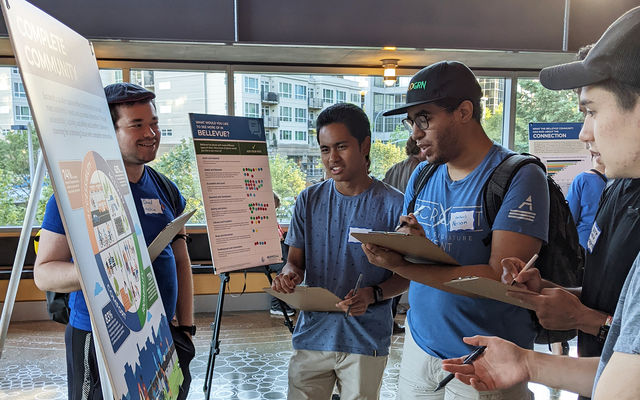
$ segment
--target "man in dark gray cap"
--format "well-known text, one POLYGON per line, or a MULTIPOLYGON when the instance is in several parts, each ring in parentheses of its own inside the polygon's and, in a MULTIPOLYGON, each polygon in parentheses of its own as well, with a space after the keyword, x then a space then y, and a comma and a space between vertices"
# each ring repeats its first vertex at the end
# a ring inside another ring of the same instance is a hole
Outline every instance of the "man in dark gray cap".
MULTIPOLYGON (((444 360, 443 368, 456 373, 456 377, 480 390, 508 387, 519 382, 532 381, 599 399, 640 399, 640 267, 639 253, 625 282, 610 326, 601 357, 568 358, 543 354, 523 349, 502 339, 479 336, 464 339, 466 343, 475 346, 487 346, 485 353, 470 365, 462 365, 462 359, 444 360)), ((556 90, 580 88, 580 103, 585 109, 585 120, 579 137, 586 142, 595 141, 606 169, 607 176, 613 178, 640 178, 640 6, 624 14, 609 27, 584 60, 547 68, 541 71, 540 80, 545 87, 556 90)), ((627 211, 631 218, 640 218, 640 210, 630 207, 627 211)))
MULTIPOLYGON (((105 92, 130 187, 146 241, 148 245, 167 224, 184 211, 186 202, 173 182, 146 165, 155 158, 160 142, 160 133, 156 108, 153 101, 155 94, 139 86, 128 83, 117 83, 105 87, 105 92)), ((43 221, 38 255, 34 267, 34 278, 37 286, 43 290, 70 294, 69 301, 69 321, 65 333, 67 367, 68 399, 101 399, 102 395, 89 314, 71 256, 55 197, 51 196, 47 204, 43 221)), ((171 330, 182 371, 185 378, 179 392, 179 399, 185 399, 188 393, 190 381, 189 364, 196 351, 190 336, 196 333, 193 321, 193 286, 190 261, 186 244, 188 238, 183 229, 152 263, 168 321, 176 319, 178 326, 171 324, 171 330)))
MULTIPOLYGON (((424 68, 410 80, 405 106, 388 111, 384 115, 408 113, 404 122, 428 161, 416 168, 406 187, 404 216, 400 218, 403 232, 425 236, 454 258, 461 266, 410 263, 398 253, 372 245, 362 246, 371 263, 391 270, 411 280, 406 330, 397 394, 397 400, 421 398, 444 399, 453 396, 458 399, 478 399, 477 390, 455 381, 433 394, 439 383, 449 374, 441 369, 441 360, 469 354, 473 349, 461 341, 460 337, 485 332, 510 340, 526 348, 533 348, 535 329, 529 310, 489 299, 473 298, 454 293, 443 283, 466 275, 481 276, 500 281, 503 269, 500 262, 503 258, 516 256, 528 260, 539 251, 548 234, 549 196, 545 173, 537 165, 527 164, 516 172, 492 225, 483 214, 483 187, 497 166, 514 152, 490 140, 481 125, 481 87, 468 67, 459 62, 443 61, 424 68), (416 189, 415 185, 430 168, 432 173, 425 184, 416 189), (491 236, 491 246, 486 246, 485 239, 491 236), (415 208, 409 208, 415 198, 415 208)), ((490 393, 492 399, 530 399, 531 395, 525 383, 490 393)))

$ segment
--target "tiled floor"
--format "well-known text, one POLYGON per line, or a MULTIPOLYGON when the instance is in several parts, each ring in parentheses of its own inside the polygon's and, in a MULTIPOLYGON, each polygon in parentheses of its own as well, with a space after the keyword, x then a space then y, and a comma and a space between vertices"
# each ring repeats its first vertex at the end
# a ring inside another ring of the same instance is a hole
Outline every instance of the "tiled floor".
MULTIPOLYGON (((270 316, 267 311, 255 312, 227 312, 223 315, 220 336, 220 354, 216 357, 211 398, 216 400, 233 399, 286 399, 287 375, 287 365, 291 350, 290 334, 281 318, 270 316)), ((64 326, 50 321, 33 322, 15 322, 10 325, 8 335, 0 361, 0 399, 66 399, 66 375, 64 341, 64 326)), ((191 365, 193 379, 189 399, 204 399, 203 386, 211 338, 210 323, 213 317, 209 314, 199 314, 196 318, 198 333, 195 340, 197 354, 191 365)), ((394 399, 396 390, 403 339, 403 335, 393 335, 390 357, 383 380, 381 399, 394 399)), ((575 395, 564 393, 551 397, 548 389, 539 385, 531 385, 537 400, 553 398, 562 400, 575 399, 575 395)))

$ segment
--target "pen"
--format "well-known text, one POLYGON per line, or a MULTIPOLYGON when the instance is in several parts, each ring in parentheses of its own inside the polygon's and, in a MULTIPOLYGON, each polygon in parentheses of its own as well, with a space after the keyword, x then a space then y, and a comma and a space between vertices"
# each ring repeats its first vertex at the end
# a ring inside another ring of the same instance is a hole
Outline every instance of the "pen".
MULTIPOLYGON (((411 213, 409 214, 416 214, 423 210, 425 207, 426 209, 426 205, 422 205, 419 207, 411 213)), ((396 226, 394 230, 396 231, 403 227, 407 225, 408 224, 404 221, 402 222, 396 226)))
MULTIPOLYGON (((463 364, 470 364, 474 361, 483 353, 487 346, 481 346, 476 349, 463 360, 463 364)), ((438 384, 434 391, 435 392, 441 389, 449 383, 455 376, 455 374, 451 373, 441 381, 438 384)))
POLYGON ((512 286, 516 284, 516 278, 525 271, 532 266, 537 259, 538 258, 538 254, 537 253, 532 256, 532 257, 526 264, 524 267, 513 280, 511 283, 511 287, 512 286))
MULTIPOLYGON (((360 273, 358 278, 353 292, 353 296, 355 296, 358 290, 362 280, 364 274, 360 273)), ((345 314, 345 318, 349 316, 350 308, 351 310, 351 305, 349 305, 345 314)))

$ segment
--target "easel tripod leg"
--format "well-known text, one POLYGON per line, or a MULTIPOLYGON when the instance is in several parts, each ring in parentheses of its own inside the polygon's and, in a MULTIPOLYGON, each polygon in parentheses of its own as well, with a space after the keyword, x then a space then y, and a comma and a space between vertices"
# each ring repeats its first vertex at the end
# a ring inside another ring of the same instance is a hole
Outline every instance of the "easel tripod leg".
POLYGON ((220 281, 220 288, 218 294, 218 299, 216 312, 213 324, 212 325, 213 334, 210 346, 210 350, 207 365, 203 390, 206 394, 205 399, 210 400, 211 387, 216 356, 220 353, 219 343, 219 336, 222 312, 223 308, 225 289, 226 283, 229 282, 229 277, 228 273, 222 273, 219 275, 220 281))

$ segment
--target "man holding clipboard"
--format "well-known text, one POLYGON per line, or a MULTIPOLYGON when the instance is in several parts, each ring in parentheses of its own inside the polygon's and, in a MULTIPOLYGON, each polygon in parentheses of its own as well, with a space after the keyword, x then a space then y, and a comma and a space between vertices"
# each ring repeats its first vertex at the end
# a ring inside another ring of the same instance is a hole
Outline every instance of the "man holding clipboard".
MULTIPOLYGON (((501 259, 518 254, 521 259, 530 259, 547 239, 549 199, 545 174, 539 167, 530 164, 523 167, 516 173, 493 224, 489 225, 482 211, 482 188, 494 169, 512 152, 490 140, 480 124, 482 90, 472 72, 462 63, 443 61, 424 68, 410 80, 405 106, 387 112, 383 115, 408 114, 403 122, 426 155, 428 163, 422 163, 416 168, 407 186, 404 214, 415 196, 415 209, 421 211, 401 217, 402 232, 425 236, 455 259, 461 266, 410 264, 397 252, 370 244, 362 246, 371 263, 395 272, 411 280, 407 323, 397 399, 402 400, 419 398, 441 399, 455 395, 459 399, 482 399, 475 390, 456 381, 449 383, 444 390, 432 394, 440 381, 448 375, 440 366, 442 359, 467 355, 474 349, 462 342, 462 336, 486 332, 514 341, 527 348, 532 348, 535 335, 534 324, 528 310, 489 299, 472 298, 453 293, 444 283, 465 276, 478 276, 500 281, 502 273, 501 259), (430 165, 436 165, 434 173, 418 193, 414 193, 415 178, 430 165), (491 245, 486 246, 483 241, 491 233, 491 245)), ((530 394, 524 383, 511 388, 491 392, 492 399, 530 399, 530 394)))
POLYGON ((306 189, 298 196, 285 244, 290 245, 287 263, 280 274, 273 279, 272 290, 290 294, 304 280, 307 285, 325 288, 344 300, 337 304, 334 312, 301 312, 292 337, 294 352, 290 361, 288 399, 329 399, 336 384, 342 399, 378 399, 384 370, 387 361, 392 331, 392 319, 390 299, 406 290, 408 283, 404 278, 370 264, 360 248, 360 243, 351 236, 351 232, 367 230, 392 230, 402 209, 402 194, 390 186, 369 176, 370 125, 366 114, 355 105, 342 103, 326 108, 318 117, 316 122, 321 155, 329 179, 306 189))

